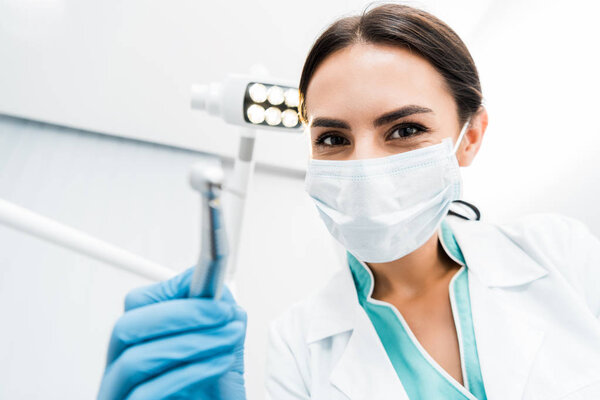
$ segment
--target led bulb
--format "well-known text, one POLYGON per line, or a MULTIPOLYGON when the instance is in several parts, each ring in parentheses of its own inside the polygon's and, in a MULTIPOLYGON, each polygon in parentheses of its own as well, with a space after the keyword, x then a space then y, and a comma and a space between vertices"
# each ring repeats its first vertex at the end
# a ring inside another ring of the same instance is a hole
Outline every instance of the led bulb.
POLYGON ((270 104, 274 105, 278 105, 284 102, 284 93, 282 88, 278 86, 272 86, 272 87, 268 89, 267 96, 267 98, 270 104))
POLYGON ((250 121, 254 124, 258 124, 262 123, 265 119, 265 109, 261 106, 254 104, 247 109, 247 116, 250 121))
POLYGON ((250 87, 248 91, 251 99, 256 103, 263 103, 267 98, 267 91, 266 87, 262 84, 258 83, 253 83, 250 87))
POLYGON ((282 115, 281 110, 275 107, 269 107, 265 112, 265 119, 267 123, 268 124, 272 126, 278 125, 281 123, 282 119, 282 115))
POLYGON ((297 89, 287 89, 284 94, 285 100, 285 104, 289 107, 298 107, 299 105, 299 93, 297 89))
POLYGON ((284 126, 290 128, 295 127, 298 123, 299 122, 299 118, 298 113, 294 110, 290 109, 286 109, 282 114, 281 116, 282 118, 282 122, 284 126))

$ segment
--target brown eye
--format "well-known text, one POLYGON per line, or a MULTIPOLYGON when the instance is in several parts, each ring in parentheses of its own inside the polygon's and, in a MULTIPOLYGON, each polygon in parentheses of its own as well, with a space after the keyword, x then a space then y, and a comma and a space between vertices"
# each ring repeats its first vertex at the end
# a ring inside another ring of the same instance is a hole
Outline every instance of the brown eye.
POLYGON ((404 125, 397 126, 393 128, 388 138, 395 139, 402 139, 414 136, 427 131, 427 129, 414 124, 404 125))
POLYGON ((344 137, 339 135, 329 134, 324 134, 317 138, 314 143, 317 146, 329 147, 338 146, 349 144, 349 141, 344 137))

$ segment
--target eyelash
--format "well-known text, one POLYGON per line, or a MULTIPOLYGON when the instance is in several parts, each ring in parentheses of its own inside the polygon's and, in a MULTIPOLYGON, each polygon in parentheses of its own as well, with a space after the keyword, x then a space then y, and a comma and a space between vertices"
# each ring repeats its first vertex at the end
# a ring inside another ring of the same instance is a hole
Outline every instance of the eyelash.
MULTIPOLYGON (((407 128, 413 128, 417 129, 417 132, 413 134, 393 139, 391 140, 406 140, 424 133, 429 132, 429 128, 417 123, 409 123, 405 122, 397 125, 392 128, 389 132, 388 138, 393 133, 400 129, 407 128)), ((329 147, 329 148, 342 146, 344 145, 329 145, 323 143, 327 138, 332 137, 341 137, 345 138, 345 136, 337 134, 330 132, 325 132, 315 139, 314 145, 318 147, 329 147)))

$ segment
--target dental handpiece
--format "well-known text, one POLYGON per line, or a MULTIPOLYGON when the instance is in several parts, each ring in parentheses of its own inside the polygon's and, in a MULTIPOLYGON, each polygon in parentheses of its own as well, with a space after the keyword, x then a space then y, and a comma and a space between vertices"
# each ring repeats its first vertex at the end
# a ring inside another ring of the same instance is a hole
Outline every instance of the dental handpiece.
POLYGON ((189 297, 204 297, 220 299, 225 277, 228 257, 227 239, 221 204, 221 197, 224 174, 221 167, 199 163, 193 166, 190 176, 191 186, 201 194, 201 247, 199 259, 194 270, 190 287, 189 297))

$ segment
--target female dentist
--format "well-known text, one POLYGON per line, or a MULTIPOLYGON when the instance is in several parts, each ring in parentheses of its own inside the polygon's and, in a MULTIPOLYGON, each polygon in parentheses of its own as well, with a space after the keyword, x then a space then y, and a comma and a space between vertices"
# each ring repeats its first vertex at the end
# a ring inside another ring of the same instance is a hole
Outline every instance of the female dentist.
MULTIPOLYGON (((402 5, 385 4, 359 15, 338 20, 317 39, 306 60, 300 82, 301 114, 310 131, 312 153, 304 183, 328 229, 347 251, 347 265, 319 293, 296 305, 270 325, 267 390, 270 399, 396 399, 583 400, 600 398, 600 242, 579 222, 556 215, 535 215, 500 226, 448 216, 449 205, 461 197, 460 166, 470 165, 481 146, 487 123, 477 70, 463 42, 446 24, 426 12, 402 5)), ((246 316, 229 295, 222 301, 187 299, 190 271, 170 281, 136 290, 127 297, 125 315, 116 323, 109 348, 107 366, 99 394, 99 399, 183 398, 214 399, 244 399, 243 346, 246 316)))

